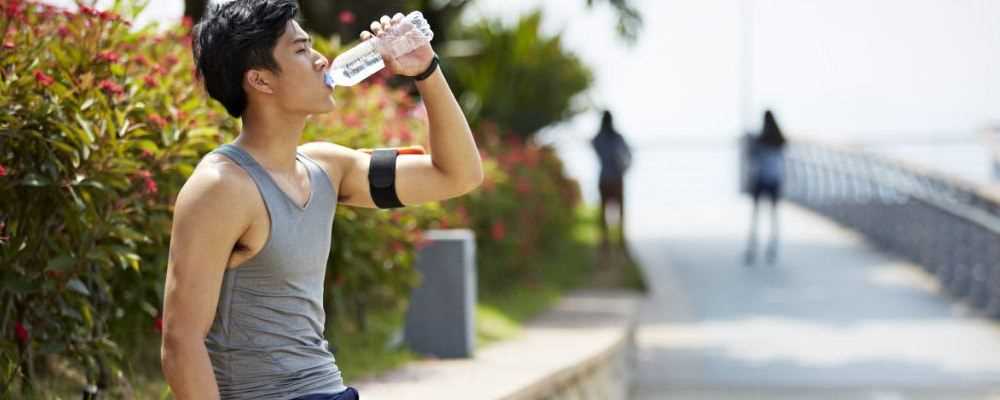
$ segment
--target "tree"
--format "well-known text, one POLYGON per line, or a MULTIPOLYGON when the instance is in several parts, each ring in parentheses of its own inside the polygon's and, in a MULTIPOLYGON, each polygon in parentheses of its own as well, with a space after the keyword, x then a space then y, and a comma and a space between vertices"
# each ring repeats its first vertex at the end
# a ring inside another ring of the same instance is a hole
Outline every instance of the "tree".
MULTIPOLYGON (((353 41, 361 30, 367 28, 368 22, 388 14, 401 10, 421 10, 427 18, 435 35, 435 42, 444 43, 449 39, 451 28, 464 10, 473 0, 299 0, 303 16, 309 29, 326 36, 336 34, 345 42, 353 41)), ((642 26, 642 17, 630 0, 586 0, 589 8, 600 2, 607 2, 618 12, 619 18, 616 29, 623 38, 630 43, 635 41, 642 26)), ((185 0, 185 14, 197 22, 201 17, 208 0, 185 0)))
POLYGON ((578 112, 572 106, 572 100, 591 86, 592 73, 581 60, 562 47, 561 35, 543 37, 540 28, 543 13, 536 11, 525 16, 513 27, 506 27, 498 20, 485 20, 458 33, 460 38, 481 44, 480 50, 473 55, 452 59, 447 66, 449 76, 455 76, 454 86, 472 123, 484 120, 494 122, 506 131, 525 137, 531 136, 545 126, 563 121, 578 112))

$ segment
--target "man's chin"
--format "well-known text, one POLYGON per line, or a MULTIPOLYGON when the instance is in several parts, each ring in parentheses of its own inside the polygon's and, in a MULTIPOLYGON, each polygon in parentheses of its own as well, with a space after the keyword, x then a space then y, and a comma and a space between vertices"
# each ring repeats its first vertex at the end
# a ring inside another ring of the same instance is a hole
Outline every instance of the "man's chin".
POLYGON ((317 109, 310 112, 310 115, 314 115, 325 114, 334 111, 336 108, 336 104, 331 100, 329 104, 317 109))

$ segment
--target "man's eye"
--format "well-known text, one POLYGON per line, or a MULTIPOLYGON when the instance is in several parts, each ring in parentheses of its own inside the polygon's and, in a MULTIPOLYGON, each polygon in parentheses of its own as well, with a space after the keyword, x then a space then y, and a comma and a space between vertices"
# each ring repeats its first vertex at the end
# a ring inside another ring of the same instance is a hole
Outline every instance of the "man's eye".
POLYGON ((308 50, 306 49, 301 49, 296 52, 298 53, 304 53, 308 50))

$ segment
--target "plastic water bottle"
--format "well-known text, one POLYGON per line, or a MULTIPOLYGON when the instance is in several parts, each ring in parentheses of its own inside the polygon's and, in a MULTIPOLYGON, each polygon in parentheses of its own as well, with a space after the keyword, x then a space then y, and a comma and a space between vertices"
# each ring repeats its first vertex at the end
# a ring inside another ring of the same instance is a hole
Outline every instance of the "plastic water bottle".
POLYGON ((361 43, 341 54, 333 60, 325 75, 325 82, 328 87, 341 86, 352 86, 362 81, 385 67, 380 49, 384 50, 394 58, 401 57, 430 42, 434 37, 427 21, 419 11, 414 11, 404 17, 403 21, 393 26, 380 37, 374 37, 361 43))

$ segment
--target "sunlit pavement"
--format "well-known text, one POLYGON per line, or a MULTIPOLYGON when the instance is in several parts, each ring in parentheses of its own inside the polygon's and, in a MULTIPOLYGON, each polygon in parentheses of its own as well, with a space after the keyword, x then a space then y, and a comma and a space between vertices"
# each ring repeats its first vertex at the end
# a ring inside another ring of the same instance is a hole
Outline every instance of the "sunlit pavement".
MULTIPOLYGON (((783 244, 778 263, 772 266, 761 260, 753 268, 742 265, 750 211, 747 201, 735 194, 735 157, 730 150, 690 149, 686 151, 639 152, 634 175, 629 177, 627 228, 635 255, 642 263, 653 292, 642 311, 639 342, 637 399, 1000 399, 1000 323, 978 317, 940 291, 933 279, 918 267, 869 247, 860 237, 802 209, 787 204, 781 211, 783 244)), ((761 238, 768 237, 768 229, 761 229, 761 238)))

